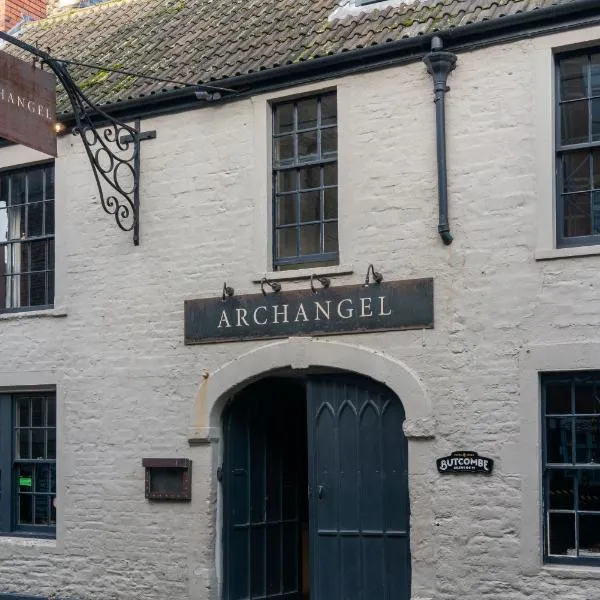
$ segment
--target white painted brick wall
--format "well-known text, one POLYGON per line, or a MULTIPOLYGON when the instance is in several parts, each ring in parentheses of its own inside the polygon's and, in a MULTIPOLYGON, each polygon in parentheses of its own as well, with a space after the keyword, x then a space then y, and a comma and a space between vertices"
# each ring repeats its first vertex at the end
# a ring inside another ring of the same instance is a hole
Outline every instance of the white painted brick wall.
MULTIPOLYGON (((0 320, 0 387, 15 373, 45 371, 55 374, 61 403, 60 496, 62 520, 57 543, 24 544, 0 537, 0 592, 53 593, 72 599, 214 599, 215 491, 209 484, 214 460, 209 446, 189 448, 187 438, 194 398, 204 370, 211 371, 261 342, 184 347, 183 342, 183 299, 219 294, 224 279, 240 293, 258 292, 251 275, 269 268, 262 259, 269 228, 256 232, 256 216, 268 205, 258 181, 266 177, 263 132, 254 119, 266 101, 264 97, 143 121, 143 129, 157 129, 157 140, 142 142, 141 245, 136 248, 99 206, 92 175, 78 138, 63 137, 57 167, 58 304, 69 312, 63 319, 0 320), (165 455, 193 458, 193 501, 188 504, 151 504, 145 501, 141 457, 165 455)), ((432 504, 435 523, 413 523, 412 540, 429 539, 435 576, 430 586, 436 600, 517 600, 532 599, 597 600, 600 594, 594 573, 557 576, 547 569, 523 576, 519 559, 522 480, 497 457, 519 440, 519 352, 527 343, 596 340, 600 339, 600 256, 537 263, 533 257, 536 234, 536 129, 534 123, 535 85, 531 61, 534 43, 526 41, 460 55, 447 100, 450 220, 455 242, 446 248, 438 238, 434 122, 431 81, 422 63, 337 80, 340 130, 340 200, 342 263, 355 269, 354 274, 335 279, 334 285, 360 282, 370 261, 390 280, 430 276, 435 278, 435 330, 349 335, 344 341, 383 351, 404 362, 421 377, 434 403, 438 424, 435 450, 439 456, 458 448, 472 448, 497 459, 497 471, 491 478, 440 478, 430 465, 435 494, 413 500, 432 504)), ((21 163, 22 148, 0 150, 1 166, 21 163)), ((308 285, 287 283, 286 288, 308 285)))

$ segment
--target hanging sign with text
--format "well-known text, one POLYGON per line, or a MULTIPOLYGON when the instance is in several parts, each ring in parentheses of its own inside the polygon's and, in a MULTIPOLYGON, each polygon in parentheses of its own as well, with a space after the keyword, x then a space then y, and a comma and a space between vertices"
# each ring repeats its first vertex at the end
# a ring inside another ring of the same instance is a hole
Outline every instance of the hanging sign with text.
POLYGON ((476 452, 472 451, 457 451, 448 456, 436 460, 438 471, 443 474, 481 473, 488 475, 492 473, 494 461, 492 459, 481 456, 476 452))
POLYGON ((314 294, 310 289, 261 294, 191 300, 185 301, 185 344, 195 344, 281 338, 303 335, 318 336, 396 330, 433 328, 433 278, 376 283, 368 285, 355 285, 320 289, 314 294))
POLYGON ((57 156, 57 150, 55 126, 56 122, 56 85, 54 73, 43 71, 31 62, 25 62, 0 50, 0 137, 13 142, 24 145, 52 156, 57 156))

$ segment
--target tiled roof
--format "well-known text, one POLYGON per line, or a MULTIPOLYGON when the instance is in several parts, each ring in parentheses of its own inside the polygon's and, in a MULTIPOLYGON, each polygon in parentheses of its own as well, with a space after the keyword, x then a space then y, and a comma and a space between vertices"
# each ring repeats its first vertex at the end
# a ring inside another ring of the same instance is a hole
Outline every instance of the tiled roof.
MULTIPOLYGON (((364 12, 350 15, 339 8, 350 0, 114 0, 86 8, 77 9, 26 25, 19 38, 49 51, 56 57, 103 65, 195 84, 219 80, 329 55, 334 55, 369 46, 382 45, 399 40, 556 5, 570 4, 576 0, 417 0, 405 4, 390 2, 369 5, 364 12), (349 15, 341 18, 331 18, 334 13, 349 15)), ((70 70, 76 80, 91 98, 102 104, 111 103, 162 92, 176 87, 133 77, 71 66, 70 70)))

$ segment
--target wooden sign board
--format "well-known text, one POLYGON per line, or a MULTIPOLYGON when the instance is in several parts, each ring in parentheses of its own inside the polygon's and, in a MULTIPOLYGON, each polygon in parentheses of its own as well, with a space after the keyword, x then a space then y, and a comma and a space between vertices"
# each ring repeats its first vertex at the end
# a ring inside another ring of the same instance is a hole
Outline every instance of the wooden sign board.
POLYGON ((184 303, 185 344, 204 344, 208 343, 282 338, 301 335, 320 336, 394 330, 433 328, 433 279, 418 279, 366 285, 354 285, 321 289, 314 293, 309 289, 260 294, 190 300, 184 303))
POLYGON ((25 62, 0 50, 0 137, 31 148, 52 156, 57 156, 57 148, 55 127, 56 119, 56 82, 54 74, 48 71, 43 71, 31 62, 25 62))

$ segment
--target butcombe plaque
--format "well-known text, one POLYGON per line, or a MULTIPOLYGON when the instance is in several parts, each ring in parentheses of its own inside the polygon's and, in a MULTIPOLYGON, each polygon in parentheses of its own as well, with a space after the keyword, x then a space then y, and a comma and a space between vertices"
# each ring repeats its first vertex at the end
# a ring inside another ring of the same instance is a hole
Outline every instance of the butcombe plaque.
POLYGON ((302 335, 320 336, 394 330, 433 328, 434 323, 433 306, 433 278, 421 279, 324 288, 314 293, 309 289, 260 294, 190 300, 184 302, 185 344, 195 344, 281 338, 302 335))
POLYGON ((442 457, 436 461, 438 471, 443 474, 483 473, 488 475, 492 473, 494 461, 492 459, 478 455, 478 453, 473 451, 455 451, 450 456, 442 457))

